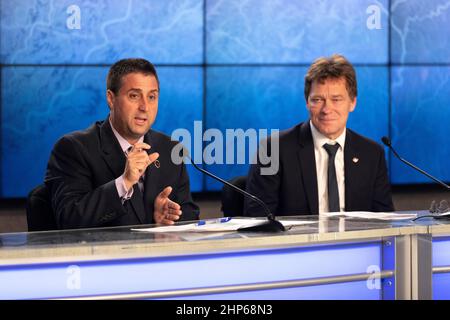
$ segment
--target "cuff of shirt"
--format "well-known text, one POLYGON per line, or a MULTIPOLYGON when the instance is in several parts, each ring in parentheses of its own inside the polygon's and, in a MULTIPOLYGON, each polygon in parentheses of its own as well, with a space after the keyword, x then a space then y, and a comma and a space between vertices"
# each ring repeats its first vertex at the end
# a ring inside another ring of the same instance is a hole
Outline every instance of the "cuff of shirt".
POLYGON ((120 198, 121 198, 122 202, 122 204, 127 200, 128 200, 132 197, 133 193, 133 188, 131 188, 127 191, 124 180, 123 175, 119 177, 115 180, 115 182, 116 188, 120 198))

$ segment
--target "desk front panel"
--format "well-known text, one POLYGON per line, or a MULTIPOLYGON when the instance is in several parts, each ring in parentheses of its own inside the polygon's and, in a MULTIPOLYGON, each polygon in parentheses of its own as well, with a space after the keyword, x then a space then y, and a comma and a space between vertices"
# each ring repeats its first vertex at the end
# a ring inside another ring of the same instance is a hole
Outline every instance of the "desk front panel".
POLYGON ((62 263, 41 263, 26 265, 4 265, 0 267, 0 299, 27 299, 79 297, 152 292, 154 298, 212 299, 383 299, 383 283, 387 280, 369 276, 373 272, 381 271, 383 263, 383 245, 381 241, 351 242, 326 245, 304 246, 286 248, 250 250, 246 251, 183 255, 177 256, 124 259, 115 259, 99 261, 69 261, 62 263), (211 294, 181 295, 179 290, 216 288, 239 285, 257 284, 306 279, 329 278, 366 273, 367 280, 307 286, 211 294))

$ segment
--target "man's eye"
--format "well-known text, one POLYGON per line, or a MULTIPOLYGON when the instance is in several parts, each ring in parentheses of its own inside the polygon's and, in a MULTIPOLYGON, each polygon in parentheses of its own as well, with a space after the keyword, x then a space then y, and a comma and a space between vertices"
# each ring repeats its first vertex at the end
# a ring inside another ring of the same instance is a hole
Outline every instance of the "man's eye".
POLYGON ((138 94, 132 93, 128 95, 130 96, 129 97, 132 99, 136 99, 140 96, 138 94))

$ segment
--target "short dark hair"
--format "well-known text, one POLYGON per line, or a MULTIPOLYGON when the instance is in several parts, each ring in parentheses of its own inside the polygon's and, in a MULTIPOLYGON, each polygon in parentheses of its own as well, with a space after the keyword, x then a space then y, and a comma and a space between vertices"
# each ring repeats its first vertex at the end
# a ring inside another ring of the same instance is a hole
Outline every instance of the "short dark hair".
POLYGON ((153 64, 145 59, 137 58, 129 58, 127 59, 123 59, 118 61, 112 65, 108 73, 107 80, 107 89, 112 91, 115 95, 119 92, 122 84, 122 78, 128 74, 133 73, 141 73, 145 75, 152 75, 156 78, 158 85, 159 90, 159 81, 156 70, 153 64))
POLYGON ((304 91, 305 99, 308 100, 312 84, 315 80, 322 84, 327 79, 338 79, 343 77, 346 82, 346 87, 351 99, 354 99, 357 95, 357 86, 356 73, 351 63, 343 56, 338 54, 335 54, 330 57, 322 57, 315 60, 309 68, 305 76, 304 91))

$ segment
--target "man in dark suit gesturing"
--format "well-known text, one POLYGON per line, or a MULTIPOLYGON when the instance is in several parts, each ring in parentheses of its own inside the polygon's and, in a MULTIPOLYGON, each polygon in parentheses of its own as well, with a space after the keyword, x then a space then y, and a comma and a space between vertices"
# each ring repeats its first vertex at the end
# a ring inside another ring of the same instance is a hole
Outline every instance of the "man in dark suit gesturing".
MULTIPOLYGON (((247 191, 261 198, 275 215, 288 215, 319 214, 323 212, 348 211, 394 211, 383 148, 375 142, 356 133, 346 127, 348 116, 355 108, 357 97, 357 84, 355 69, 343 56, 334 55, 328 58, 319 58, 310 67, 306 75, 304 92, 310 119, 269 139, 268 144, 278 143, 278 148, 268 147, 267 150, 277 150, 280 154, 272 154, 271 157, 278 157, 279 162, 278 170, 272 174, 262 174, 264 166, 260 160, 250 168, 247 183, 247 191)), ((255 202, 245 201, 245 215, 258 216, 264 215, 262 208, 255 202)))
POLYGON ((193 203, 190 192, 188 175, 184 164, 178 165, 171 160, 171 151, 176 142, 171 141, 169 137, 150 128, 156 117, 158 108, 159 82, 155 68, 151 63, 143 59, 125 59, 117 62, 111 67, 108 74, 106 95, 110 113, 106 120, 97 122, 86 130, 73 132, 62 137, 54 146, 48 164, 45 182, 50 191, 52 204, 58 228, 62 229, 128 225, 154 223, 169 225, 178 220, 193 220, 198 218, 198 207, 193 203))

